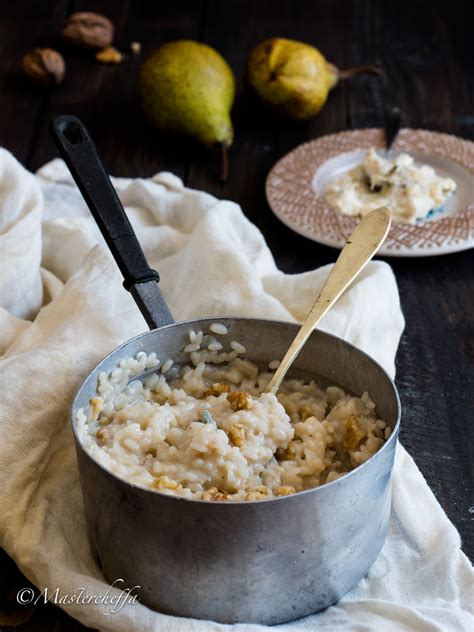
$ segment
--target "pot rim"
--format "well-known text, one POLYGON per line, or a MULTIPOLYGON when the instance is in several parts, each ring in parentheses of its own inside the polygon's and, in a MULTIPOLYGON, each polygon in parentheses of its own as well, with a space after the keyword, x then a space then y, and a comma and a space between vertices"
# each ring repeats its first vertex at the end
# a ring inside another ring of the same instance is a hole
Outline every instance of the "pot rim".
POLYGON ((197 322, 223 322, 231 320, 248 321, 257 321, 261 323, 273 323, 300 327, 299 323, 280 320, 225 316, 221 317, 213 317, 197 318, 171 323, 155 329, 141 333, 125 341, 99 361, 87 375, 81 383, 74 397, 71 407, 71 424, 75 442, 86 457, 92 461, 108 475, 125 485, 142 493, 148 493, 168 500, 189 503, 197 503, 214 507, 219 506, 236 506, 259 505, 290 500, 294 497, 317 492, 322 489, 327 489, 350 478, 374 461, 396 441, 399 433, 401 414, 401 404, 399 394, 394 381, 383 367, 377 361, 364 351, 343 339, 327 332, 316 328, 315 330, 335 341, 339 341, 367 357, 383 374, 388 381, 395 396, 397 407, 397 417, 389 437, 377 452, 364 462, 335 480, 317 487, 307 489, 289 495, 272 498, 265 500, 232 500, 220 503, 211 500, 191 499, 162 493, 158 490, 153 490, 128 481, 120 477, 98 462, 86 449, 79 437, 77 431, 77 401, 86 382, 94 371, 106 360, 133 341, 143 338, 156 331, 183 325, 190 325, 197 322))

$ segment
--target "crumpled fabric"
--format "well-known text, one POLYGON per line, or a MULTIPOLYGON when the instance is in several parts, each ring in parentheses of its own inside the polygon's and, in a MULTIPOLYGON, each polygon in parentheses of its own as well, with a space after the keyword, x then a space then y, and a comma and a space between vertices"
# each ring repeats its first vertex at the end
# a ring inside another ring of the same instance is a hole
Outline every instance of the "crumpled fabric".
MULTIPOLYGON (((69 416, 70 404, 81 381, 100 359, 125 340, 147 329, 130 295, 123 289, 121 276, 63 162, 55 159, 34 175, 27 172, 7 151, 0 152, 0 543, 24 573, 41 591, 58 589, 69 597, 82 587, 86 595, 104 595, 109 588, 95 564, 87 542, 82 500, 69 416)), ((304 274, 288 275, 279 271, 260 231, 246 219, 238 205, 186 187, 171 173, 160 173, 150 179, 113 179, 115 185, 152 267, 160 271, 162 290, 176 319, 211 316, 247 316, 302 321, 331 269, 329 265, 304 274)), ((398 445, 393 480, 393 508, 389 535, 380 555, 366 577, 336 605, 320 613, 279 627, 284 630, 405 631, 469 631, 473 625, 472 601, 473 573, 470 563, 460 549, 460 536, 437 502, 411 457, 398 445)), ((385 262, 371 262, 324 320, 320 327, 351 342, 375 358, 393 377, 395 353, 404 324, 394 274, 385 262)), ((264 629, 253 624, 226 625, 168 616, 130 602, 114 613, 105 605, 64 603, 60 606, 87 626, 113 632, 221 632, 232 629, 248 632, 264 629)), ((117 597, 121 589, 113 587, 108 594, 117 597)))

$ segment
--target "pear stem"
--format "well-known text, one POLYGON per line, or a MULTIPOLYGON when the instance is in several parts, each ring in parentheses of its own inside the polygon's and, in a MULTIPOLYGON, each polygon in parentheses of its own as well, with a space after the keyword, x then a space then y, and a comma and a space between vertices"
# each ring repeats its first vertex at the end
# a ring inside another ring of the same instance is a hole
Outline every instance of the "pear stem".
POLYGON ((220 144, 221 156, 221 161, 220 182, 226 182, 228 178, 229 172, 228 155, 227 146, 222 142, 218 144, 220 144))
POLYGON ((376 66, 368 65, 363 65, 342 70, 338 69, 337 70, 338 79, 341 80, 349 79, 358 74, 367 73, 383 77, 384 73, 383 69, 376 66))

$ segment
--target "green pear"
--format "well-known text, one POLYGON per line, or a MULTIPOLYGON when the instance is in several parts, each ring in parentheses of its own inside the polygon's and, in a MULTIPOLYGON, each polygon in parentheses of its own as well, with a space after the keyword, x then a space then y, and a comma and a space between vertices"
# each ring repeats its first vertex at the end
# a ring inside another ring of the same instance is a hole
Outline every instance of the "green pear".
POLYGON ((139 82, 144 111, 153 125, 161 130, 183 134, 190 136, 206 146, 228 148, 233 142, 233 129, 230 114, 235 95, 235 80, 231 69, 222 56, 214 49, 204 44, 190 40, 179 40, 165 44, 150 56, 141 67, 139 82))

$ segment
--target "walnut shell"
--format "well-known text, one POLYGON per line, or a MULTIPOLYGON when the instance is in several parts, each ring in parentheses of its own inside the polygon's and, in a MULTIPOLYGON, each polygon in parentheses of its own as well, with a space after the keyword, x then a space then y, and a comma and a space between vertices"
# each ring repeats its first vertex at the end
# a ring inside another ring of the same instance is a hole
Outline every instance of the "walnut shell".
POLYGON ((47 48, 35 48, 24 56, 22 62, 23 70, 27 76, 36 82, 42 85, 49 86, 58 85, 64 79, 65 71, 65 63, 61 54, 53 49, 47 48))
POLYGON ((71 44, 81 48, 92 49, 102 49, 110 46, 113 40, 114 32, 114 27, 111 21, 105 16, 91 12, 78 12, 69 16, 61 31, 61 35, 64 40, 71 44))

